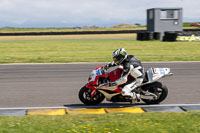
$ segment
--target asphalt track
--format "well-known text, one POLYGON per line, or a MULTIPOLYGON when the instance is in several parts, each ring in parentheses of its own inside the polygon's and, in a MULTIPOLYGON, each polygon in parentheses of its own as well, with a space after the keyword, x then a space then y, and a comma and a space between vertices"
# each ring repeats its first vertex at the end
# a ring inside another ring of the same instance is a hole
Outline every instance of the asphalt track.
MULTIPOLYGON (((78 98, 78 94, 79 90, 87 81, 89 75, 92 69, 99 66, 104 63, 71 63, 67 64, 10 64, 0 65, 0 108, 28 107, 44 107, 69 106, 74 107, 72 106, 82 105, 78 98)), ((160 63, 144 63, 145 69, 152 67, 169 67, 174 74, 175 75, 171 77, 167 77, 161 80, 164 84, 168 86, 169 94, 165 101, 160 104, 200 104, 200 62, 162 62, 160 63)), ((110 106, 114 103, 110 103, 105 101, 102 105, 110 106)))

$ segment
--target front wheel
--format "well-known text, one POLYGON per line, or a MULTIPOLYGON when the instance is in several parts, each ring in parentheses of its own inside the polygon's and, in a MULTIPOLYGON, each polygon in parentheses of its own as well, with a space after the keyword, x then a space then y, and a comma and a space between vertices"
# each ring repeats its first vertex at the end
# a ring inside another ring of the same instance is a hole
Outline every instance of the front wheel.
POLYGON ((147 91, 156 95, 158 97, 154 99, 143 99, 141 100, 148 104, 158 104, 164 100, 167 96, 168 94, 168 90, 167 86, 166 86, 159 82, 154 82, 154 83, 147 85, 142 89, 145 91, 147 91))
POLYGON ((91 94, 92 90, 88 88, 87 89, 85 85, 84 87, 81 88, 79 92, 79 97, 80 101, 87 105, 95 105, 99 104, 104 100, 105 96, 101 93, 97 91, 96 91, 94 96, 91 98, 91 94))

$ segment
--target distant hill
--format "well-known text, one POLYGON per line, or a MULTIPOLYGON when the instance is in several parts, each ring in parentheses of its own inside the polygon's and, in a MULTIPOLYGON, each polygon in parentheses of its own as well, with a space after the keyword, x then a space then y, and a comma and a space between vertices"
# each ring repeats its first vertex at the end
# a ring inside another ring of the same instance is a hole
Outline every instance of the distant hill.
POLYGON ((121 24, 117 25, 112 27, 113 28, 128 28, 140 26, 140 24, 121 24))

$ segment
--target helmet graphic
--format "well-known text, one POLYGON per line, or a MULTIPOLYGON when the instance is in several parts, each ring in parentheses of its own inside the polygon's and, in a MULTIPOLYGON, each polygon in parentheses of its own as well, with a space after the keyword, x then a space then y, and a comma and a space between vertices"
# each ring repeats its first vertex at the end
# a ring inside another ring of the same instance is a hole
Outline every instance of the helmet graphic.
POLYGON ((127 53, 124 48, 119 48, 121 49, 118 49, 113 52, 113 57, 112 55, 113 59, 113 60, 116 65, 120 65, 124 60, 125 59, 127 58, 127 53))

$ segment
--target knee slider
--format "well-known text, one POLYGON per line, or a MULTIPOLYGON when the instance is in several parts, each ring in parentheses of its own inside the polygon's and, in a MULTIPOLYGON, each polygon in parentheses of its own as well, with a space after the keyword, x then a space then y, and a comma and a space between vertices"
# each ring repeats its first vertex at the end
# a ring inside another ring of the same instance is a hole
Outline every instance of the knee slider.
POLYGON ((124 89, 122 89, 122 95, 125 96, 130 94, 130 91, 128 87, 124 87, 124 89))
POLYGON ((123 90, 122 91, 122 94, 124 97, 126 92, 123 90))

